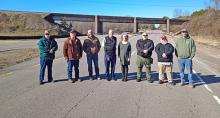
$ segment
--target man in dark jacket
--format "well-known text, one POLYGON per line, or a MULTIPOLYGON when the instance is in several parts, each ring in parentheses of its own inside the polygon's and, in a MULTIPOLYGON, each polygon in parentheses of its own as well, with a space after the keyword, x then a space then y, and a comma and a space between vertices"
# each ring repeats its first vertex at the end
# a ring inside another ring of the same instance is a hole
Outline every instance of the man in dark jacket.
POLYGON ((82 46, 81 41, 77 38, 76 33, 73 29, 71 32, 70 30, 70 37, 67 38, 64 43, 63 49, 63 53, 64 57, 67 62, 67 72, 68 76, 67 74, 68 81, 72 82, 73 83, 79 79, 81 81, 82 81, 79 77, 79 59, 81 59, 82 55, 82 46), (73 80, 72 75, 72 69, 74 65, 75 77, 73 80))
POLYGON ((98 59, 98 54, 100 50, 101 46, 99 39, 96 37, 94 35, 92 31, 93 30, 88 30, 87 36, 88 34, 88 39, 85 39, 83 45, 83 49, 87 56, 87 60, 89 75, 89 79, 92 80, 93 80, 93 74, 92 61, 94 62, 96 75, 96 79, 100 80, 101 79, 99 74, 98 59))
POLYGON ((140 82, 142 78, 142 69, 144 65, 146 68, 146 77, 149 83, 152 83, 153 81, 151 77, 151 64, 153 63, 153 59, 151 58, 152 54, 152 52, 154 49, 154 44, 152 40, 148 39, 148 35, 145 31, 142 35, 142 39, 139 39, 136 44, 137 52, 137 61, 136 63, 138 67, 137 74, 137 82, 140 82))
POLYGON ((46 30, 44 36, 39 40, 38 45, 39 50, 40 54, 40 77, 39 75, 40 85, 44 84, 43 83, 45 71, 46 66, 47 66, 48 72, 48 82, 52 82, 53 81, 52 72, 52 67, 53 61, 55 57, 55 51, 57 51, 58 47, 57 42, 51 37, 50 36, 50 32, 46 30))
POLYGON ((109 30, 109 32, 108 36, 105 37, 103 41, 104 49, 105 53, 104 60, 106 69, 105 74, 106 74, 106 78, 109 82, 112 79, 116 81, 117 79, 115 77, 115 73, 116 57, 116 52, 117 38, 113 36, 113 31, 111 30, 109 30), (111 63, 111 76, 109 76, 109 71, 110 65, 111 63))
POLYGON ((166 35, 162 35, 161 38, 161 42, 160 44, 159 42, 155 48, 156 54, 157 52, 158 61, 159 75, 159 79, 158 83, 160 84, 164 83, 164 73, 166 72, 169 84, 172 85, 176 84, 173 81, 172 67, 173 63, 173 58, 174 46, 173 48, 172 44, 168 43, 168 41, 166 35))

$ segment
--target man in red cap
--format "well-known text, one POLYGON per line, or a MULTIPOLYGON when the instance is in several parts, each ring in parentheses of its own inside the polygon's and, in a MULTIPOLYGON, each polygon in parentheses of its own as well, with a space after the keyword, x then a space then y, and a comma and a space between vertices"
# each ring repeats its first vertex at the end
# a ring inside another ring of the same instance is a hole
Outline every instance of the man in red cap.
POLYGON ((158 61, 159 75, 159 79, 158 83, 161 84, 165 83, 164 82, 164 74, 166 71, 168 82, 170 85, 175 85, 175 81, 174 83, 173 78, 172 68, 173 62, 173 58, 174 46, 173 48, 172 44, 168 43, 168 39, 167 39, 166 35, 162 35, 161 38, 161 43, 158 43, 155 48, 156 54, 157 52, 158 61))

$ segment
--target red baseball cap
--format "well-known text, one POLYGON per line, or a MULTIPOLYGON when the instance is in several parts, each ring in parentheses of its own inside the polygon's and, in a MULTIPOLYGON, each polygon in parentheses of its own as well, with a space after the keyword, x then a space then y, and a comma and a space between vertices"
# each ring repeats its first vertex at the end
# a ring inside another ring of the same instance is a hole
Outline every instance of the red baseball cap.
POLYGON ((167 40, 167 39, 166 35, 162 35, 161 38, 163 40, 167 40))

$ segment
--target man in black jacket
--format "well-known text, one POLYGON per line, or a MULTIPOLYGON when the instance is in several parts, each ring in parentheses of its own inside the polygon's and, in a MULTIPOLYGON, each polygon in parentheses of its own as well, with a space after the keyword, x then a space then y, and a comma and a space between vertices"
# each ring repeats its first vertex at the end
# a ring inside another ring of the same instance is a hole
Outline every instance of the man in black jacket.
POLYGON ((144 65, 146 68, 146 77, 149 83, 152 83, 153 81, 151 77, 151 64, 153 63, 153 59, 151 58, 152 54, 152 52, 154 49, 154 44, 152 40, 148 39, 148 35, 146 32, 142 34, 142 39, 139 39, 136 44, 137 52, 137 61, 136 63, 138 67, 137 74, 137 82, 140 82, 142 78, 141 79, 142 75, 142 69, 144 65))
POLYGON ((173 62, 173 58, 174 46, 173 48, 172 44, 168 43, 167 37, 164 35, 162 35, 161 38, 161 43, 157 44, 157 45, 155 49, 156 53, 157 53, 158 61, 159 75, 159 79, 158 83, 160 84, 164 83, 164 73, 166 72, 169 84, 171 85, 175 85, 175 83, 173 81, 172 68, 173 62))

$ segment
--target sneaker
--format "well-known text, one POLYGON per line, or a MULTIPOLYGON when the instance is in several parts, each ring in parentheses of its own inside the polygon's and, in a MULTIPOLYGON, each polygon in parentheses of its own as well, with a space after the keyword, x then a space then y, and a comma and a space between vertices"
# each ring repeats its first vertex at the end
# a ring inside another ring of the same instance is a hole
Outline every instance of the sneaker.
POLYGON ((164 81, 160 80, 159 79, 158 84, 163 84, 163 82, 164 81))
POLYGON ((97 80, 101 80, 101 79, 98 75, 97 80))
POLYGON ((125 78, 121 78, 123 79, 121 80, 125 82, 125 78))
POLYGON ((74 83, 72 79, 68 79, 69 84, 70 83, 74 83))
POLYGON ((39 84, 42 85, 45 83, 42 81, 40 81, 39 84))
POLYGON ((93 80, 93 77, 89 77, 89 80, 93 80))
POLYGON ((81 83, 83 81, 80 77, 79 80, 81 83))

